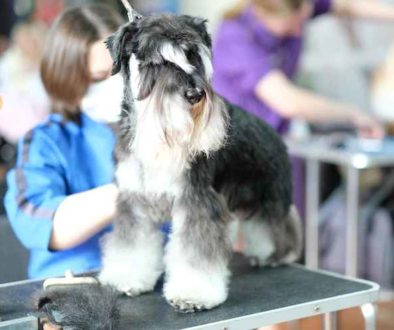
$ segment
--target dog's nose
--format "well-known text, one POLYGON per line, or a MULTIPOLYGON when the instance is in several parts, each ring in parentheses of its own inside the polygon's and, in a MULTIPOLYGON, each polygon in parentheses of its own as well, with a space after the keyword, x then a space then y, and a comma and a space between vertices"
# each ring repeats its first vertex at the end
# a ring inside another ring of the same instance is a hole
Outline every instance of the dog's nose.
POLYGON ((187 99, 190 104, 194 105, 201 101, 205 94, 204 90, 203 90, 200 88, 191 88, 193 89, 188 89, 185 94, 186 99, 187 99))

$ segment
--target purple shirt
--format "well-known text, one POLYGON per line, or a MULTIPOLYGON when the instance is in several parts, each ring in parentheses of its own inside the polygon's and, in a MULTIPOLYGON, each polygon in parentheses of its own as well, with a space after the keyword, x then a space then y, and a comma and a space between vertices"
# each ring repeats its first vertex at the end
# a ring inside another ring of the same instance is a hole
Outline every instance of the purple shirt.
MULTIPOLYGON (((288 120, 280 116, 277 112, 273 111, 255 95, 255 88, 257 84, 266 74, 275 69, 280 70, 289 78, 293 78, 296 72, 303 44, 303 37, 289 37, 283 38, 277 37, 270 33, 260 21, 255 17, 250 7, 237 18, 224 21, 219 29, 214 46, 214 74, 213 83, 216 91, 231 102, 245 109, 259 118, 264 120, 280 133, 286 132, 288 125, 288 120)), ((330 11, 331 0, 314 0, 312 18, 330 11)))

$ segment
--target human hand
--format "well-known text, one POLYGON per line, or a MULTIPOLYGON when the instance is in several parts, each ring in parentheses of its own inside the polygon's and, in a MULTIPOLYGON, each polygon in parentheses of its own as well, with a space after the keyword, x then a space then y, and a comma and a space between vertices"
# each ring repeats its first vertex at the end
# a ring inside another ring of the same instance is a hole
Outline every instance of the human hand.
POLYGON ((385 134, 384 127, 376 118, 369 114, 361 110, 353 109, 352 118, 352 123, 358 131, 359 135, 364 138, 383 139, 385 134))

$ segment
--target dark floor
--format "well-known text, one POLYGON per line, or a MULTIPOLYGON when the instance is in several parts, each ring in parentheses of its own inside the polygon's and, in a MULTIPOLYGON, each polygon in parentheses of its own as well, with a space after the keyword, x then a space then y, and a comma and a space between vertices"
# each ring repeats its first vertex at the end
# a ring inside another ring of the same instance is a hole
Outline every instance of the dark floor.
POLYGON ((28 253, 21 245, 17 240, 5 217, 0 217, 0 284, 10 282, 22 280, 27 278, 27 271, 28 253))
POLYGON ((27 275, 27 271, 28 253, 21 245, 16 238, 4 214, 3 198, 6 189, 5 180, 6 167, 0 164, 0 284, 10 282, 26 279, 27 275))

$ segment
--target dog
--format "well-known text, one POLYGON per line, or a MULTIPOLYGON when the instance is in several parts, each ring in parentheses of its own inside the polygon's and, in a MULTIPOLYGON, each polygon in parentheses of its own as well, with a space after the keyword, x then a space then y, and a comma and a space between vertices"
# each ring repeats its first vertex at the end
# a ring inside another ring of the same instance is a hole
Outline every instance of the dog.
POLYGON ((286 148, 278 135, 266 124, 227 102, 214 93, 211 83, 212 73, 211 39, 206 28, 206 20, 189 16, 160 15, 146 17, 124 26, 114 35, 109 38, 107 43, 114 62, 113 74, 121 73, 124 79, 124 96, 118 141, 116 180, 119 188, 118 213, 113 232, 108 235, 103 245, 103 268, 99 277, 101 282, 132 296, 152 291, 160 275, 165 272, 164 297, 175 309, 186 312, 213 308, 226 301, 229 272, 227 267, 231 252, 230 228, 238 221, 245 240, 244 254, 259 266, 291 262, 297 259, 301 250, 301 238, 297 215, 292 203, 291 170, 286 148), (167 219, 172 219, 172 230, 165 250, 160 226, 167 219))
POLYGON ((213 71, 212 64, 211 39, 206 27, 206 20, 185 15, 179 16, 165 14, 145 17, 123 26, 106 41, 114 62, 113 74, 121 73, 124 80, 124 96, 116 150, 116 181, 120 191, 113 231, 104 238, 102 247, 103 267, 99 275, 99 282, 131 297, 152 291, 160 276, 165 273, 163 291, 165 299, 178 311, 189 312, 212 309, 226 301, 230 275, 228 264, 238 231, 242 233, 244 244, 243 252, 255 266, 276 265, 295 261, 301 254, 302 238, 299 219, 292 202, 291 169, 286 147, 275 131, 265 123, 226 101, 213 92, 211 82, 213 71), (167 244, 160 228, 166 220, 171 220, 172 224, 167 244))

